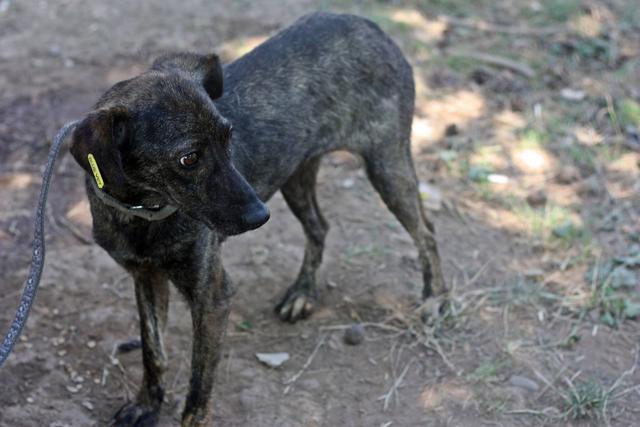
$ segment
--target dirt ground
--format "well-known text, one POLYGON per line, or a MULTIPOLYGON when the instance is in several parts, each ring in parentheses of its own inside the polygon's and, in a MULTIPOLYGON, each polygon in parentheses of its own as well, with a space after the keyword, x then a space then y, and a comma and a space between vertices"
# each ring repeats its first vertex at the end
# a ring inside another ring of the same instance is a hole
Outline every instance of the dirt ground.
MULTIPOLYGON (((326 158, 319 179, 319 201, 332 227, 319 277, 321 296, 318 310, 310 319, 292 325, 279 322, 272 308, 297 273, 305 244, 302 230, 279 194, 269 203, 273 218, 261 229, 231 240, 224 247, 226 267, 238 288, 216 386, 215 423, 226 426, 537 426, 638 425, 640 390, 639 350, 640 268, 640 13, 635 0, 445 1, 228 1, 22 1, 0 0, 0 329, 3 333, 15 311, 30 258, 33 214, 43 165, 52 136, 65 121, 80 117, 109 85, 140 72, 159 54, 168 50, 217 51, 229 62, 307 12, 320 9, 358 13, 374 20, 398 42, 414 66, 418 95, 413 132, 413 149, 424 198, 436 227, 446 278, 451 288, 451 312, 424 324, 415 310, 420 289, 420 274, 411 240, 368 183, 357 159, 338 152, 326 158), (288 352, 292 358, 278 369, 270 369, 256 361, 255 352, 288 352), (365 325, 365 342, 356 347, 343 344, 343 329, 355 321, 365 325)), ((115 411, 134 395, 141 376, 140 351, 116 356, 115 346, 138 335, 132 280, 91 240, 91 221, 80 169, 64 150, 52 184, 48 214, 46 266, 37 299, 23 337, 0 374, 0 426, 104 426, 115 411)), ((167 338, 170 369, 161 425, 177 425, 189 377, 190 319, 184 301, 173 295, 167 338)))

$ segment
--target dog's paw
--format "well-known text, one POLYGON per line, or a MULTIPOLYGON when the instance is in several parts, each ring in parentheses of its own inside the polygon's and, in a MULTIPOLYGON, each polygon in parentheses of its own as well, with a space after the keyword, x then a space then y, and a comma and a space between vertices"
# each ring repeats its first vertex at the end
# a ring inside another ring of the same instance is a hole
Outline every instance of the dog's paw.
POLYGON ((290 288, 280 302, 275 306, 275 311, 280 320, 294 323, 309 316, 313 312, 317 299, 317 293, 312 290, 301 290, 290 288))
POLYGON ((128 402, 118 410, 118 411, 113 417, 111 421, 110 427, 154 427, 158 425, 159 412, 159 408, 154 408, 137 404, 133 402, 128 402))

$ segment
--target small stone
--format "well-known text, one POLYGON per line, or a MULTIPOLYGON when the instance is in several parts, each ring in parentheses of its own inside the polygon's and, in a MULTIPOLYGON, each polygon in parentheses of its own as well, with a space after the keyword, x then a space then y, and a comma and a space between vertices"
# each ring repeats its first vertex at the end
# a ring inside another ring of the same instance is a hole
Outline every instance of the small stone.
POLYGON ((354 324, 345 330, 344 336, 344 340, 346 344, 353 345, 357 345, 361 344, 364 340, 365 330, 363 326, 359 324, 354 324))
POLYGON ((512 386, 521 388, 527 390, 532 391, 536 391, 539 389, 539 385, 534 381, 526 377, 517 375, 510 376, 509 382, 512 386))
POLYGON ((492 73, 485 68, 479 68, 481 69, 476 69, 472 72, 470 76, 471 78, 476 84, 481 85, 485 84, 492 76, 492 73))
POLYGON ((508 184, 509 182, 509 177, 505 175, 501 174, 489 174, 487 177, 487 181, 491 183, 498 184, 508 184))
POLYGON ((580 178, 580 173, 578 169, 573 166, 568 165, 562 167, 556 176, 556 181, 561 184, 570 184, 576 181, 580 178))
POLYGON ((35 400, 31 397, 27 397, 26 400, 27 403, 31 404, 35 402, 35 400))
POLYGON ((586 96, 585 92, 581 90, 578 90, 570 88, 563 88, 560 93, 562 97, 563 98, 570 101, 582 101, 586 96))
POLYGON ((75 386, 67 385, 66 388, 70 393, 76 393, 83 387, 81 386, 83 385, 79 384, 75 386))
POLYGON ((640 148, 640 129, 630 125, 625 126, 626 143, 630 148, 635 149, 640 148))
POLYGON ((81 403, 83 407, 90 411, 92 411, 94 408, 93 404, 91 402, 87 401, 84 401, 81 403))
POLYGON ((92 349, 96 347, 96 341, 93 340, 89 340, 86 344, 88 348, 92 349))
POLYGON ((541 189, 534 191, 527 195, 526 198, 527 203, 532 207, 540 207, 546 205, 548 199, 545 191, 541 189))
POLYGON ((289 354, 285 352, 279 352, 275 353, 255 353, 255 355, 259 361, 268 366, 274 368, 276 368, 280 366, 284 363, 289 360, 289 354))
POLYGON ((445 134, 447 137, 454 136, 458 135, 460 132, 458 126, 454 123, 447 125, 447 126, 445 130, 445 134))

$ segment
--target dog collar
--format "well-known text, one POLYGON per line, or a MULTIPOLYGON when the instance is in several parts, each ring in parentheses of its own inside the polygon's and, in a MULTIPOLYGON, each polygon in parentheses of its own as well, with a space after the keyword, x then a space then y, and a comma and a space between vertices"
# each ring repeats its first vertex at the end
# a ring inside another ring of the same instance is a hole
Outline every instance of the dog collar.
POLYGON ((139 217, 148 221, 156 221, 164 219, 176 212, 178 208, 172 205, 145 207, 141 205, 133 206, 121 202, 112 196, 101 190, 93 179, 90 179, 91 184, 94 191, 98 198, 105 204, 118 210, 123 213, 139 217))

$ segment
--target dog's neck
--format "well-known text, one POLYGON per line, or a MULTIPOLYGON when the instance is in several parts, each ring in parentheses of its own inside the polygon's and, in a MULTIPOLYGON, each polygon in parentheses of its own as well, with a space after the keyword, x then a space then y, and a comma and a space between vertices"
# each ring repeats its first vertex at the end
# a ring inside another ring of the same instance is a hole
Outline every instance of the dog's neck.
POLYGON ((150 221, 156 221, 164 219, 176 212, 178 209, 177 207, 169 204, 163 206, 159 205, 148 206, 138 205, 131 205, 123 202, 112 196, 100 189, 93 179, 89 179, 93 190, 96 196, 105 204, 125 214, 135 216, 150 221))

